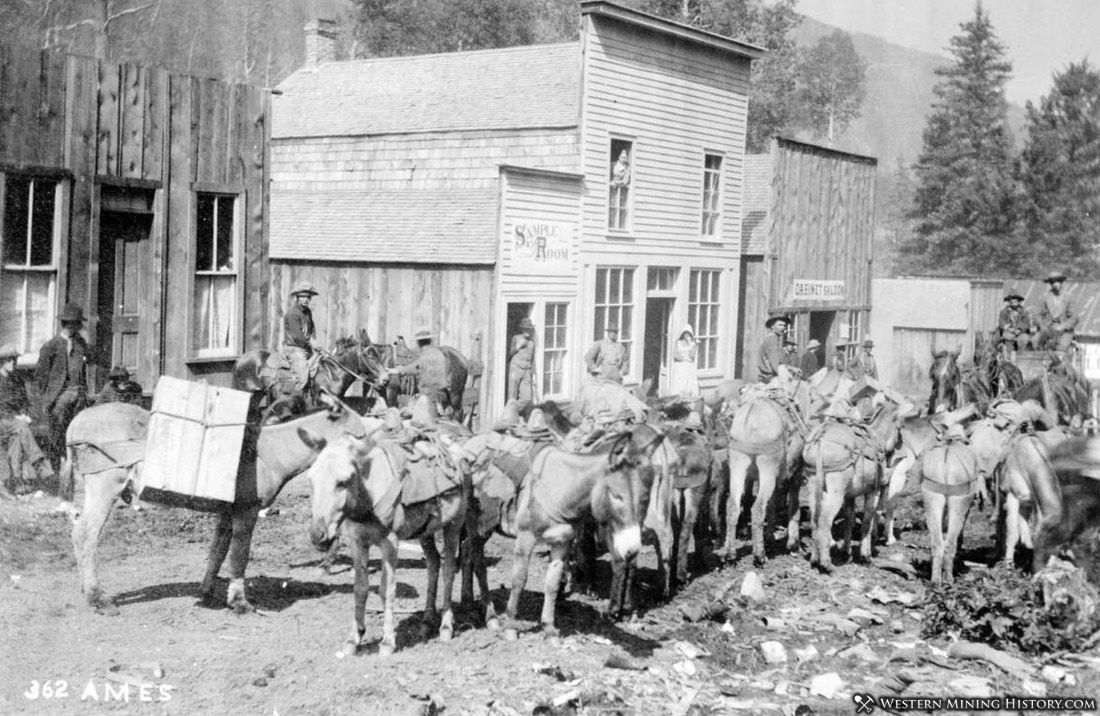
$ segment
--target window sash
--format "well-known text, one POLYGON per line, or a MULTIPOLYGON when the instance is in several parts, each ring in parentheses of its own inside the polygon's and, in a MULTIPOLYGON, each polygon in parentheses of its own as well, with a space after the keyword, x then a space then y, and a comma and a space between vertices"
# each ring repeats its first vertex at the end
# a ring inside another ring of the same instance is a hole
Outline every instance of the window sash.
POLYGON ((240 239, 240 196, 231 194, 196 193, 196 227, 194 268, 192 280, 191 344, 194 356, 201 357, 236 354, 239 346, 240 324, 240 289, 238 278, 240 239))
POLYGON ((719 232, 719 223, 721 215, 721 179, 722 157, 718 155, 706 154, 704 162, 704 178, 701 229, 701 234, 706 237, 716 237, 719 232))
POLYGON ((0 173, 3 201, 3 234, 0 238, 0 301, 5 308, 0 314, 0 342, 12 342, 22 354, 34 353, 52 335, 57 294, 59 245, 63 222, 64 182, 55 179, 39 178, 0 173))
POLYGON ((544 310, 542 384, 541 392, 544 397, 562 395, 565 390, 565 371, 567 352, 568 303, 546 303, 544 310))
POLYGON ((634 269, 619 267, 597 267, 596 280, 596 295, 594 303, 594 340, 603 339, 607 325, 613 322, 617 323, 619 328, 619 342, 624 346, 626 354, 626 364, 623 371, 624 375, 630 375, 631 356, 633 347, 632 323, 634 304, 634 269))
POLYGON ((635 155, 632 141, 620 139, 611 139, 609 146, 609 167, 608 174, 609 182, 613 179, 614 168, 622 151, 626 151, 629 157, 630 177, 628 183, 623 186, 609 186, 608 211, 608 229, 616 231, 629 231, 630 207, 632 194, 631 188, 634 184, 635 155))
POLYGON ((705 370, 717 368, 717 361, 719 330, 719 292, 720 270, 694 269, 690 272, 688 314, 689 322, 695 330, 698 344, 698 367, 705 370))

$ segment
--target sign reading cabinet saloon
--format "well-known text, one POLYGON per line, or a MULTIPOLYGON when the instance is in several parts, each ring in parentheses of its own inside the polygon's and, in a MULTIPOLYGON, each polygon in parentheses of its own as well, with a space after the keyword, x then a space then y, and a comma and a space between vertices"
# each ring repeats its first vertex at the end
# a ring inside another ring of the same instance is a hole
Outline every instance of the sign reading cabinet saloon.
POLYGON ((571 228, 568 224, 548 222, 516 223, 511 235, 513 252, 513 268, 526 273, 546 274, 568 274, 572 271, 573 255, 571 236, 571 228))
POLYGON ((837 280, 793 279, 793 300, 798 301, 844 301, 846 296, 845 281, 837 280))

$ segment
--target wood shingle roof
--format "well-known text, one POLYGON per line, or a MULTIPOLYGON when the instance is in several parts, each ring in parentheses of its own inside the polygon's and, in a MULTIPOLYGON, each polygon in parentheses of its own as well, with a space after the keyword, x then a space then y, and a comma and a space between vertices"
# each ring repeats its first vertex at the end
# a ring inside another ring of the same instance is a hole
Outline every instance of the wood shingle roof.
POLYGON ((402 263, 440 263, 486 265, 496 262, 496 238, 499 190, 494 187, 419 190, 325 192, 272 189, 270 257, 274 259, 325 261, 402 263))
POLYGON ((272 138, 368 135, 438 131, 491 130, 533 127, 572 127, 579 123, 581 56, 578 42, 560 44, 417 56, 334 62, 298 70, 277 86, 281 93, 273 96, 272 138))

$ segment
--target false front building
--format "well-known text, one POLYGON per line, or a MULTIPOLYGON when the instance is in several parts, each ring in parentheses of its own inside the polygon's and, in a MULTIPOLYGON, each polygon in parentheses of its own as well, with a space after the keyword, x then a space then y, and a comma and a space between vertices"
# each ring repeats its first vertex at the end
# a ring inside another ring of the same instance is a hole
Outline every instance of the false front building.
MULTIPOLYGON (((483 419, 504 405, 508 346, 522 319, 530 317, 536 329, 535 398, 569 400, 585 378, 583 352, 615 322, 628 351, 627 384, 651 379, 656 393, 667 388, 671 346, 685 322, 693 325, 700 342, 698 363, 704 388, 733 373, 741 233, 741 185, 750 62, 761 50, 736 41, 605 2, 582 2, 580 40, 563 44, 398 58, 325 63, 326 28, 312 25, 312 61, 281 84, 273 103, 271 248, 274 316, 281 315, 290 286, 299 280, 311 280, 320 292, 313 309, 323 341, 366 329, 375 341, 390 341, 422 327, 484 364, 483 419)), ((271 342, 279 339, 276 319, 271 342)))

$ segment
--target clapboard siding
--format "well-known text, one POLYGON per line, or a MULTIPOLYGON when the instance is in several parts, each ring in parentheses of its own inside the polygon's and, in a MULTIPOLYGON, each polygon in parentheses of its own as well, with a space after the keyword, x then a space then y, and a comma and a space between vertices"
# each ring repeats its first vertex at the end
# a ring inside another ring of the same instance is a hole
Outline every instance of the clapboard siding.
POLYGON ((9 173, 46 171, 66 177, 68 212, 59 254, 57 305, 72 301, 82 306, 89 317, 88 335, 95 336, 99 301, 101 196, 105 187, 124 187, 149 194, 153 213, 145 260, 149 272, 140 324, 144 349, 139 359, 137 379, 150 390, 161 373, 184 378, 203 376, 215 382, 226 383, 232 360, 210 362, 189 359, 194 267, 194 189, 197 183, 236 193, 242 203, 238 317, 244 321, 237 350, 266 333, 268 267, 266 250, 269 93, 264 89, 171 73, 163 69, 129 63, 104 62, 54 51, 38 52, 10 45, 0 49, 0 162, 9 173))
POLYGON ((584 170, 589 182, 583 209, 582 251, 596 253, 622 250, 607 238, 608 181, 610 174, 610 139, 619 137, 633 141, 631 191, 633 195, 629 237, 632 250, 644 255, 654 249, 690 260, 722 256, 734 262, 740 246, 741 165, 744 147, 749 61, 661 36, 609 19, 588 17, 589 34, 585 47, 583 119, 584 170), (700 228, 704 153, 723 153, 722 235, 720 244, 700 244, 700 228))
POLYGON ((282 318, 289 303, 289 292, 297 281, 310 281, 320 294, 313 299, 312 310, 321 345, 331 346, 337 338, 355 335, 365 329, 374 343, 390 343, 402 335, 411 347, 415 345, 412 338, 417 328, 428 327, 437 335, 439 344, 453 346, 468 357, 483 359, 481 344, 487 338, 481 334, 488 329, 487 316, 491 313, 493 273, 490 267, 439 266, 429 267, 378 264, 358 265, 272 261, 270 266, 271 288, 269 308, 272 317, 266 343, 273 348, 282 344, 282 318))

